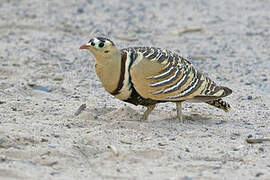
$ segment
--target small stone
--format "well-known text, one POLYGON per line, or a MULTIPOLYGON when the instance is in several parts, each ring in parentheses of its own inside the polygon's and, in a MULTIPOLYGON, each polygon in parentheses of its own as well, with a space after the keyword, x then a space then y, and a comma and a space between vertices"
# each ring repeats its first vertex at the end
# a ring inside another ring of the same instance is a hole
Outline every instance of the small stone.
POLYGON ((216 125, 220 125, 226 123, 226 121, 222 120, 218 122, 216 122, 216 125))
POLYGON ((167 144, 160 142, 157 144, 160 146, 166 146, 167 144))
POLYGON ((192 180, 192 178, 187 176, 186 176, 182 179, 185 180, 192 180))
POLYGON ((84 13, 84 9, 82 8, 78 8, 77 11, 78 14, 80 14, 84 13))
POLYGON ((240 136, 240 133, 234 132, 236 133, 232 133, 232 135, 237 137, 240 136))
POLYGON ((250 94, 247 98, 248 100, 252 100, 253 98, 250 94))
POLYGON ((260 173, 259 171, 256 175, 256 177, 260 177, 261 176, 265 174, 261 172, 260 173))
POLYGON ((0 162, 5 162, 7 160, 6 156, 2 155, 0 155, 0 162))
POLYGON ((260 152, 264 152, 264 148, 262 147, 260 147, 259 150, 260 152))
POLYGON ((41 142, 48 142, 48 139, 42 138, 41 137, 41 142))
POLYGON ((231 136, 230 139, 232 140, 236 140, 236 137, 235 136, 231 136))
POLYGON ((53 172, 49 173, 49 174, 53 176, 59 174, 59 172, 53 172))

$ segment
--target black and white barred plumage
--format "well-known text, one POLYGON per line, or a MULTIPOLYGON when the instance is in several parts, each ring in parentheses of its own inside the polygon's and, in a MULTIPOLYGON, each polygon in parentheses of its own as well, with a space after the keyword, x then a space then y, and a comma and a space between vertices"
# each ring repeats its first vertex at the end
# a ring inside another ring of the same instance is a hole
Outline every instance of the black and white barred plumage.
MULTIPOLYGON (((117 50, 113 42, 104 38, 93 38, 90 43, 96 47, 98 43, 109 44, 103 48, 89 48, 96 58, 96 64, 108 61, 119 61, 119 65, 111 65, 111 68, 116 68, 116 74, 117 81, 115 81, 113 90, 108 90, 111 87, 106 87, 106 79, 111 77, 106 76, 106 72, 99 72, 98 74, 106 90, 119 99, 136 105, 143 105, 148 107, 149 114, 145 113, 146 119, 157 103, 166 102, 176 102, 178 109, 178 114, 182 114, 179 108, 182 102, 188 100, 190 101, 205 102, 218 108, 228 111, 230 107, 228 103, 224 102, 221 98, 229 95, 233 92, 229 88, 217 85, 210 79, 195 69, 195 68, 189 61, 175 53, 165 49, 150 47, 134 47, 117 50), (111 58, 105 51, 115 51, 115 53, 111 53, 111 58)), ((96 71, 100 71, 97 68, 96 71)))

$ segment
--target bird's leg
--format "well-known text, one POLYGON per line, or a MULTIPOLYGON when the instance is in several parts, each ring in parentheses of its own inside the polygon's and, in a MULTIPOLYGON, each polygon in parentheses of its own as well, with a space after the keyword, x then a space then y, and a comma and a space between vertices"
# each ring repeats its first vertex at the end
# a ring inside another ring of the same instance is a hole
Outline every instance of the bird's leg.
POLYGON ((147 109, 144 113, 141 119, 142 120, 147 120, 148 117, 151 112, 152 110, 153 112, 154 107, 155 109, 156 104, 154 104, 147 106, 147 109))
POLYGON ((176 102, 176 105, 177 109, 176 107, 177 111, 177 117, 181 123, 183 123, 182 110, 181 102, 176 102))

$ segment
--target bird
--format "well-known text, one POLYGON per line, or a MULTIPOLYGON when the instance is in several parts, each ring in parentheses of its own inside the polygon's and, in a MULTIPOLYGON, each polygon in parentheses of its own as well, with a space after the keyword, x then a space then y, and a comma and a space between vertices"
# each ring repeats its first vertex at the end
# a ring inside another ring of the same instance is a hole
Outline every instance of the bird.
POLYGON ((227 87, 218 85, 208 77, 196 69, 192 63, 178 54, 167 49, 152 47, 131 47, 119 49, 112 40, 104 37, 96 37, 90 38, 89 42, 79 47, 91 52, 95 59, 95 63, 94 67, 97 75, 106 91, 120 100, 136 105, 141 105, 147 108, 140 120, 147 120, 149 115, 154 109, 158 103, 172 102, 176 104, 177 116, 180 122, 184 122, 182 115, 182 102, 186 101, 191 102, 203 102, 225 111, 228 112, 230 108, 230 105, 222 99, 232 93, 231 89, 227 87))

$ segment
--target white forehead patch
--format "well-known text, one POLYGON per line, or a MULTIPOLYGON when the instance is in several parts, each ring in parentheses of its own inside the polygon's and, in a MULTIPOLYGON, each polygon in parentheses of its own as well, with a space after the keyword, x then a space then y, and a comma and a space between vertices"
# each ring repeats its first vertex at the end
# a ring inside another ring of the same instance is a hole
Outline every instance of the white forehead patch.
POLYGON ((95 44, 99 44, 100 42, 101 41, 96 38, 94 38, 93 41, 95 44))
MULTIPOLYGON (((101 48, 99 46, 99 45, 101 42, 99 39, 95 38, 93 38, 93 43, 96 45, 94 47, 97 49, 101 48)), ((106 40, 105 40, 104 45, 105 46, 112 44, 108 41, 106 40)), ((85 45, 91 46, 91 42, 90 42, 85 45)))

